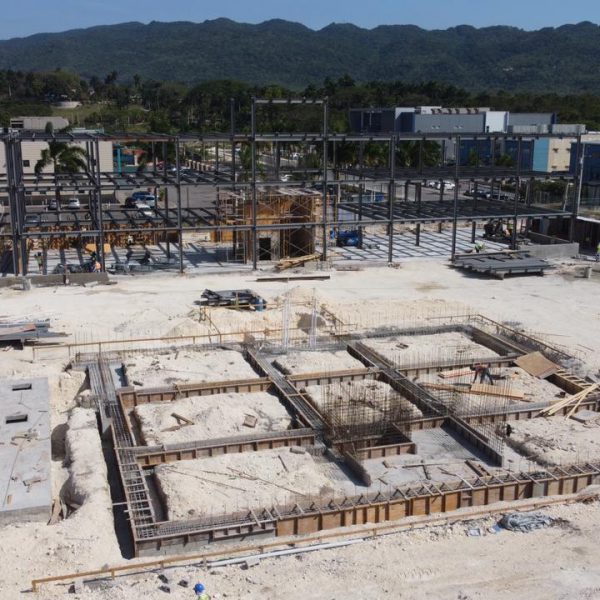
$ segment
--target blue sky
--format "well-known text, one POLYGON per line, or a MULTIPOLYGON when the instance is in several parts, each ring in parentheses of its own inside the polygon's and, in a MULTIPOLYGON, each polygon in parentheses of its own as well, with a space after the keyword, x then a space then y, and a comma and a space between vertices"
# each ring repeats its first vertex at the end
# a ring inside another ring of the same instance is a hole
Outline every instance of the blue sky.
POLYGON ((280 18, 300 22, 314 29, 319 29, 332 22, 349 22, 364 27, 371 28, 381 24, 414 24, 427 29, 440 29, 466 23, 477 27, 500 24, 516 26, 528 30, 588 20, 596 23, 600 22, 600 8, 598 0, 572 0, 568 2, 554 0, 336 0, 136 0, 54 0, 50 2, 39 0, 6 0, 0 21, 0 39, 26 36, 42 32, 51 32, 131 21, 188 21, 199 22, 220 17, 227 17, 237 21, 255 23, 274 18, 280 18))

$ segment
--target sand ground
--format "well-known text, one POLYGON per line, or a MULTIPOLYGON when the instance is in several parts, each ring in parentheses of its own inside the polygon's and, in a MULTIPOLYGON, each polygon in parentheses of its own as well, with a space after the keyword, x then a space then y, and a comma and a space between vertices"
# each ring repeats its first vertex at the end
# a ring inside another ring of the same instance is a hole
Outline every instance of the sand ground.
MULTIPOLYGON (((393 536, 366 544, 295 558, 267 560, 246 573, 237 567, 192 574, 208 583, 214 597, 243 598, 346 598, 349 594, 362 597, 417 598, 600 598, 600 574, 597 567, 597 531, 600 524, 600 506, 596 503, 550 509, 571 522, 571 529, 554 528, 529 534, 486 535, 478 538, 467 537, 463 526, 393 536)), ((515 277, 500 281, 468 276, 449 268, 444 262, 404 262, 399 269, 379 268, 358 272, 332 272, 332 279, 300 287, 297 296, 311 299, 315 289, 322 309, 335 310, 342 323, 373 327, 421 320, 461 310, 480 313, 499 321, 507 321, 541 335, 549 342, 568 348, 584 362, 576 365, 581 375, 597 375, 600 367, 600 309, 598 304, 600 278, 583 279, 575 275, 582 265, 568 261, 544 277, 515 277)), ((69 333, 71 341, 120 340, 129 337, 165 335, 180 325, 187 332, 199 289, 253 288, 269 301, 297 291, 284 283, 257 283, 253 275, 176 276, 163 274, 117 279, 117 285, 107 287, 45 288, 28 291, 0 290, 0 317, 51 317, 54 329, 69 333)), ((30 578, 122 563, 109 517, 87 499, 73 516, 57 525, 33 524, 0 527, 0 557, 3 567, 0 595, 10 600, 22 597, 30 578)), ((70 360, 65 349, 32 352, 31 348, 1 352, 0 377, 48 376, 50 380, 52 427, 64 426, 82 382, 78 374, 61 372, 70 360)), ((154 575, 120 582, 116 588, 68 596, 74 598, 165 598, 154 575)), ((265 327, 265 314, 244 313, 239 329, 265 327)), ((59 456, 53 463, 54 481, 65 481, 70 476, 68 464, 59 456)), ((219 310, 214 317, 235 328, 235 313, 219 310)), ((47 598, 64 595, 66 588, 48 588, 38 597, 47 598)), ((191 592, 175 586, 171 598, 189 598, 191 592)), ((94 493, 105 508, 110 501, 106 489, 94 493)), ((267 311, 268 325, 274 327, 282 318, 267 311)), ((335 325, 323 311, 323 328, 335 325)), ((195 332, 208 331, 200 323, 195 332)), ((310 316, 310 305, 303 313, 310 316)))

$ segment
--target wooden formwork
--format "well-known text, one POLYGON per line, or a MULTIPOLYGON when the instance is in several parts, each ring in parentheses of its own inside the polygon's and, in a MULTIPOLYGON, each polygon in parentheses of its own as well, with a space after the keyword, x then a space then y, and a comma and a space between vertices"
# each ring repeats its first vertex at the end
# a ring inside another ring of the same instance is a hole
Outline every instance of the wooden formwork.
POLYGON ((117 393, 125 409, 130 409, 141 404, 171 402, 182 398, 229 393, 259 392, 267 390, 271 384, 269 377, 257 378, 216 382, 188 383, 166 387, 137 390, 132 387, 121 388, 117 393))
MULTIPOLYGON (((322 213, 322 199, 320 194, 311 189, 281 187, 257 190, 255 223, 263 228, 258 232, 259 244, 259 260, 277 260, 287 257, 294 257, 313 254, 315 250, 314 229, 301 226, 319 221, 322 213), (264 227, 270 225, 277 226, 282 224, 295 224, 299 226, 281 229, 268 230, 264 227), (261 244, 260 239, 269 239, 268 244, 261 244)), ((226 226, 254 225, 253 204, 250 196, 231 192, 220 196, 217 202, 218 222, 226 226)), ((254 256, 253 237, 251 231, 239 231, 226 230, 213 232, 213 241, 230 243, 234 244, 234 254, 243 256, 245 260, 253 260, 254 256)))
POLYGON ((136 555, 141 556, 161 554, 193 548, 210 541, 242 539, 252 536, 289 536, 314 534, 326 530, 370 524, 398 521, 408 518, 455 511, 462 508, 486 506, 501 502, 574 494, 593 484, 600 484, 600 464, 586 464, 542 470, 532 473, 509 473, 449 483, 424 483, 418 486, 399 488, 388 494, 379 493, 370 497, 364 495, 304 506, 278 507, 252 511, 244 516, 236 515, 221 518, 213 524, 176 522, 157 524, 156 534, 136 541, 136 555))
POLYGON ((242 436, 220 439, 208 440, 193 446, 188 443, 174 444, 164 447, 136 447, 135 452, 136 459, 143 468, 171 462, 236 453, 253 452, 278 448, 291 447, 311 446, 315 444, 316 438, 315 432, 309 429, 299 429, 282 432, 270 432, 266 434, 259 434, 252 436, 242 436))

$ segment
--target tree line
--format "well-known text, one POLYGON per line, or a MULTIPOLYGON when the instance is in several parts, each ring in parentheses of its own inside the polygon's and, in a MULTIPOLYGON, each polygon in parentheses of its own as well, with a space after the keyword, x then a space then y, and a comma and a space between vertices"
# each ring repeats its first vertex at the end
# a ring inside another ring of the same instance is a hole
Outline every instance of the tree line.
MULTIPOLYGON (((253 85, 229 80, 205 82, 195 85, 152 80, 135 75, 131 81, 120 81, 117 71, 87 79, 69 71, 58 69, 51 72, 0 71, 0 124, 6 127, 13 116, 62 114, 51 106, 62 99, 82 102, 82 108, 66 115, 76 125, 93 129, 102 127, 106 132, 128 131, 168 133, 187 132, 228 132, 231 126, 231 107, 234 109, 236 132, 250 131, 250 112, 252 97, 279 99, 304 97, 310 100, 328 98, 330 130, 341 134, 349 129, 348 112, 349 108, 426 105, 489 107, 493 109, 521 112, 556 112, 560 122, 583 123, 591 130, 600 130, 600 96, 588 93, 571 95, 518 93, 503 91, 476 93, 451 85, 432 81, 417 84, 400 81, 377 81, 358 83, 347 75, 337 79, 327 78, 320 84, 312 84, 299 91, 276 85, 253 85)), ((287 132, 310 131, 319 132, 322 128, 322 114, 320 106, 261 106, 257 116, 258 130, 287 132)))

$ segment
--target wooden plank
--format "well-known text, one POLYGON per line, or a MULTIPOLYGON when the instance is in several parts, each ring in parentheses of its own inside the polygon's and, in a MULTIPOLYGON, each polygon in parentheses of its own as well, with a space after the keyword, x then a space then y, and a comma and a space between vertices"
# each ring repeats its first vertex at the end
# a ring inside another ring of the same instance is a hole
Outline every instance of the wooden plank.
POLYGON ((475 383, 471 385, 469 392, 472 394, 483 395, 499 396, 522 400, 524 399, 524 392, 521 390, 517 390, 501 386, 475 383))
POLYGON ((299 257, 282 259, 276 264, 275 268, 279 271, 294 267, 299 266, 314 260, 318 260, 322 257, 320 253, 311 254, 299 257))
POLYGON ((174 412, 170 414, 173 417, 177 420, 180 425, 182 421, 185 425, 194 425, 193 421, 177 413, 174 412))
POLYGON ((535 377, 542 378, 546 378, 557 371, 560 367, 548 359, 540 352, 536 351, 522 356, 514 360, 514 363, 529 374, 535 377))
POLYGON ((438 372, 438 376, 444 379, 454 378, 466 375, 470 375, 474 372, 469 368, 461 368, 463 369, 458 369, 446 371, 438 372))

